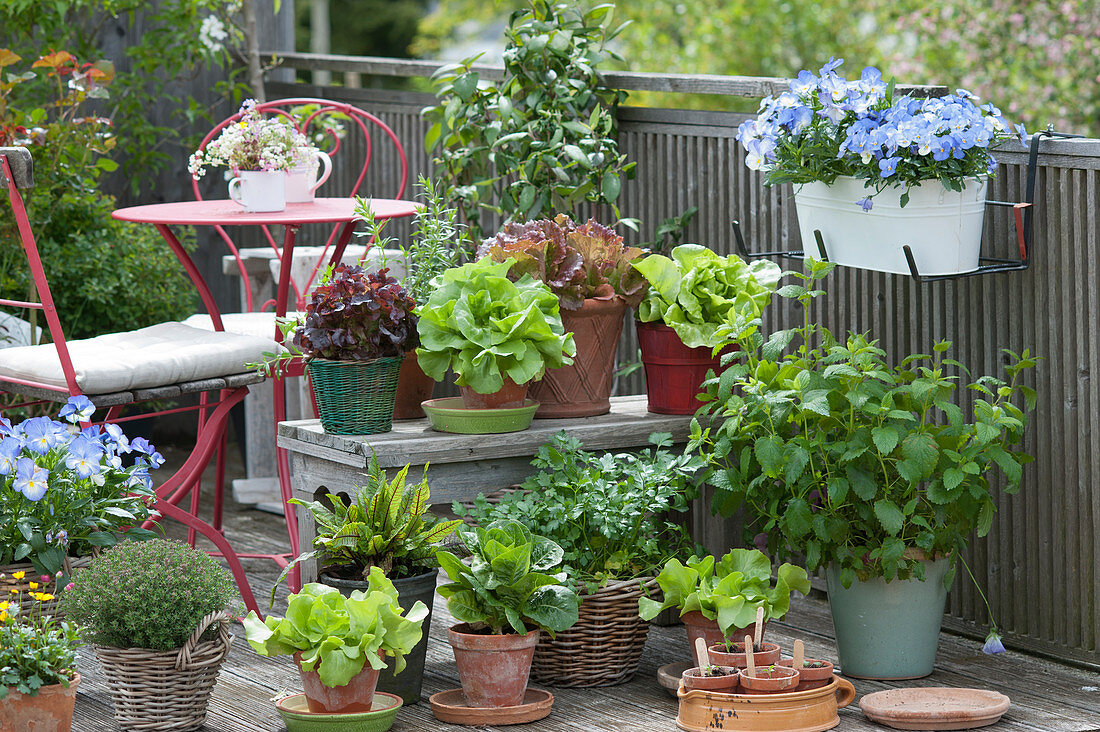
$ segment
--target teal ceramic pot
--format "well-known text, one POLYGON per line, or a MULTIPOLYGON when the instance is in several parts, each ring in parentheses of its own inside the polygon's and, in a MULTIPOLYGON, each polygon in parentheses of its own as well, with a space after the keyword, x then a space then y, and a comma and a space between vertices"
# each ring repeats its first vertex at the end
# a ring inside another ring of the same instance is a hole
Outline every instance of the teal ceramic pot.
POLYGON ((841 584, 839 566, 829 565, 826 573, 830 606, 838 648, 841 671, 845 676, 873 679, 912 679, 932 674, 947 592, 942 583, 950 564, 946 558, 925 563, 925 581, 912 580, 884 582, 880 577, 863 582, 856 580, 847 590, 841 584))

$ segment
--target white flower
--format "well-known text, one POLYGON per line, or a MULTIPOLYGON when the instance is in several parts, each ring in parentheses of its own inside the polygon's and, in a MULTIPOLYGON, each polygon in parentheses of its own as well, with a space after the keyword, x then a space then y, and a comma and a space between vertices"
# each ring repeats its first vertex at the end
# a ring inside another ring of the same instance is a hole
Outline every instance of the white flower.
POLYGON ((224 42, 229 35, 222 21, 218 18, 214 16, 208 16, 203 21, 199 33, 199 42, 211 53, 217 53, 224 49, 224 42))

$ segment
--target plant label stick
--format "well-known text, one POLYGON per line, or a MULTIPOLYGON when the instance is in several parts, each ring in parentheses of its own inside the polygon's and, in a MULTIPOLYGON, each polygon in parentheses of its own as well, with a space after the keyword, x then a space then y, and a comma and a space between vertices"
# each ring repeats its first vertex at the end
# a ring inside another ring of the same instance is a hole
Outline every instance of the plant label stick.
POLYGON ((705 670, 710 665, 709 661, 709 657, 706 640, 701 637, 697 637, 695 643, 695 647, 699 669, 705 670))
POLYGON ((755 663, 753 647, 753 642, 751 636, 747 635, 744 638, 744 643, 745 655, 747 664, 748 676, 752 677, 756 677, 755 663))
POLYGON ((793 646, 793 660, 792 667, 798 670, 803 669, 805 656, 804 649, 804 645, 803 641, 799 639, 794 641, 793 646))
POLYGON ((759 606, 756 614, 755 637, 755 646, 759 646, 762 640, 762 636, 764 620, 764 606, 759 606))

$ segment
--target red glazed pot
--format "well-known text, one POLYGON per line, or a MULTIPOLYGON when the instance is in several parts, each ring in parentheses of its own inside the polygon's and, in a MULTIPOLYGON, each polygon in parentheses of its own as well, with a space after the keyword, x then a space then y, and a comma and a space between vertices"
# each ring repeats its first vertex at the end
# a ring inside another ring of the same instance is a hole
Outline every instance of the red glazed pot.
MULTIPOLYGON (((713 662, 717 665, 729 666, 742 669, 747 667, 747 659, 743 643, 732 644, 733 651, 727 651, 726 643, 720 643, 708 648, 708 653, 713 662)), ((776 643, 761 642, 762 650, 753 652, 754 663, 758 667, 769 666, 780 662, 780 648, 776 643)))
POLYGON ((579 310, 561 309, 560 313, 565 332, 573 334, 577 352, 572 364, 547 371, 540 381, 532 385, 529 396, 541 402, 535 416, 539 418, 570 418, 600 415, 610 412, 609 398, 612 388, 616 353, 627 306, 621 298, 616 297, 610 300, 586 299, 579 310))
MULTIPOLYGON (((824 665, 816 667, 803 666, 799 671, 799 682, 794 691, 802 691, 820 688, 826 686, 833 678, 834 668, 832 663, 816 659, 805 659, 803 664, 820 663, 824 665)), ((781 659, 778 664, 788 667, 793 667, 793 659, 781 659)))
POLYGON ((763 667, 757 667, 754 676, 750 676, 747 669, 743 668, 739 671, 740 679, 740 693, 747 694, 770 694, 794 691, 799 681, 799 672, 791 667, 776 665, 771 665, 763 667))
POLYGON ((431 377, 427 376, 419 366, 415 352, 409 352, 405 357, 402 363, 399 375, 393 415, 394 420, 423 419, 426 415, 421 407, 422 402, 432 398, 435 382, 431 377))
POLYGON ((712 356, 711 349, 703 347, 691 348, 686 347, 673 329, 660 323, 648 323, 636 322, 642 361, 645 369, 649 412, 682 415, 694 414, 702 404, 696 397, 700 392, 700 386, 709 370, 721 371, 720 356, 733 351, 737 347, 729 347, 716 356, 712 356))
POLYGON ((41 687, 35 696, 28 696, 10 687, 6 697, 0 701, 0 729, 9 730, 32 730, 36 732, 69 732, 71 728, 77 689, 82 679, 77 672, 71 680, 68 688, 58 684, 41 687))
POLYGON ((468 386, 459 386, 465 409, 498 408, 511 408, 524 406, 529 384, 517 385, 512 379, 505 377, 501 390, 492 394, 480 394, 468 386))
POLYGON ((693 659, 695 655, 695 642, 697 638, 703 638, 708 646, 723 642, 723 635, 716 620, 707 619, 700 611, 692 611, 681 615, 681 620, 686 627, 690 654, 693 659))
POLYGON ((720 676, 704 676, 700 668, 694 667, 683 671, 682 678, 684 689, 688 691, 695 690, 711 691, 725 693, 735 693, 739 683, 739 674, 737 669, 730 667, 721 667, 728 674, 720 676))
POLYGON ((470 707, 513 707, 523 703, 535 650, 539 637, 539 630, 534 630, 524 635, 513 634, 495 635, 472 632, 466 623, 454 625, 449 630, 449 640, 454 653, 464 695, 470 707))
MULTIPOLYGON (((360 673, 352 677, 346 685, 335 687, 325 686, 321 681, 317 670, 306 671, 301 668, 301 652, 295 652, 294 659, 298 666, 309 711, 316 713, 349 713, 370 711, 372 704, 380 672, 366 663, 360 673)), ((378 655, 385 660, 385 653, 379 650, 378 655)))

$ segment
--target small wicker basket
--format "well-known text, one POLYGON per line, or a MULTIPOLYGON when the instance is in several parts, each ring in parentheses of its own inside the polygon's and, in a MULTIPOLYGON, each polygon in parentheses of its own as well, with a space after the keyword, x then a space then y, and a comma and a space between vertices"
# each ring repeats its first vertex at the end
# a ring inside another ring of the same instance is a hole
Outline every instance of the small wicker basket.
MULTIPOLYGON (((58 619, 63 619, 57 610, 61 591, 54 583, 53 578, 44 588, 38 572, 30 562, 0 565, 0 572, 3 576, 0 580, 0 600, 11 600, 18 593, 21 598, 19 613, 20 617, 28 617, 37 606, 42 616, 51 615, 58 619), (40 602, 36 601, 28 594, 33 591, 44 592, 54 595, 54 599, 40 602), (15 579, 13 575, 22 571, 25 576, 20 580, 15 579), (32 582, 40 585, 37 589, 30 587, 32 582), (16 590, 15 594, 10 591, 16 590)), ((80 557, 78 558, 66 558, 65 575, 71 575, 73 569, 88 567, 92 557, 80 557)))
POLYGON ((114 716, 121 729, 144 732, 163 732, 200 729, 204 725, 209 697, 222 665, 230 650, 231 637, 229 631, 231 617, 223 610, 205 616, 182 647, 172 651, 158 651, 147 649, 92 646, 107 678, 108 688, 114 704, 114 716), (217 622, 219 634, 215 640, 200 642, 204 632, 217 622))
POLYGON ((536 648, 531 674, 538 682, 555 687, 588 687, 616 685, 629 681, 637 671, 650 625, 638 616, 638 601, 647 590, 651 595, 658 587, 655 577, 611 582, 590 595, 582 595, 579 620, 572 628, 558 633, 553 639, 544 631, 536 648))
POLYGON ((327 433, 351 435, 384 433, 391 431, 394 406, 403 356, 378 358, 368 361, 338 361, 312 358, 307 364, 307 371, 312 384, 322 427, 327 433))

